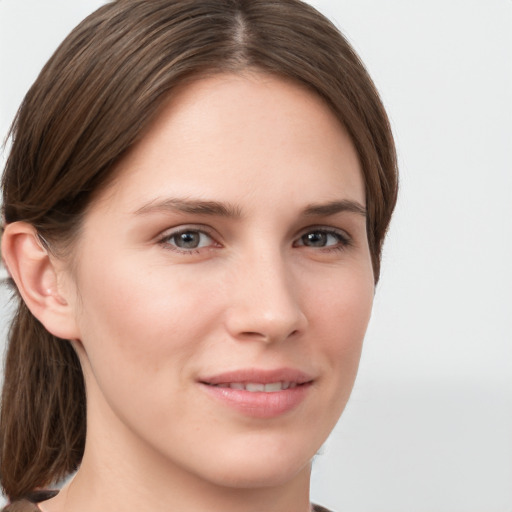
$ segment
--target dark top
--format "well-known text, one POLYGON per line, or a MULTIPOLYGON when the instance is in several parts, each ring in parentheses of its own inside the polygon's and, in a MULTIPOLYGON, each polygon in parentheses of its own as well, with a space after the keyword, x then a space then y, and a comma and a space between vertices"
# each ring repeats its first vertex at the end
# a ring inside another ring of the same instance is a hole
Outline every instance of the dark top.
MULTIPOLYGON (((12 503, 3 508, 2 512, 41 512, 37 505, 40 502, 51 498, 58 494, 58 491, 35 491, 25 499, 19 500, 12 503)), ((312 505, 312 512, 330 512, 329 510, 317 505, 312 505)))

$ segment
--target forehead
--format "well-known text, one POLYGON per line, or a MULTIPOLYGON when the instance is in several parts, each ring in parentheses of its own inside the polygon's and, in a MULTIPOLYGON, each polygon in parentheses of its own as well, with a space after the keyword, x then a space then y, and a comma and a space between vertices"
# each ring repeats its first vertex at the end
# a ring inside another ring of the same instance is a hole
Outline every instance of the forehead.
POLYGON ((292 82, 261 73, 223 74, 197 80, 176 90, 139 142, 133 146, 118 165, 114 184, 103 197, 123 196, 124 200, 134 203, 153 199, 161 195, 197 196, 214 194, 218 200, 239 200, 260 189, 287 191, 289 198, 317 201, 318 192, 337 200, 341 194, 364 204, 364 186, 358 156, 344 127, 321 98, 304 87, 292 82))

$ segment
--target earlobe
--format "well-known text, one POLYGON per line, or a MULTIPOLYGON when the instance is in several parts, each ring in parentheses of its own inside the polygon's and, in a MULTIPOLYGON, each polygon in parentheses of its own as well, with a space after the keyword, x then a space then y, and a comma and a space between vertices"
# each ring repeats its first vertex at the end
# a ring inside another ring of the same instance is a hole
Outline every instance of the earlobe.
POLYGON ((24 222, 15 222, 7 225, 2 236, 2 255, 9 273, 15 282, 24 301, 34 316, 45 326, 48 331, 59 338, 70 339, 77 339, 78 335, 73 308, 65 292, 61 289, 59 277, 59 270, 56 266, 56 262, 42 242, 33 226, 24 222))

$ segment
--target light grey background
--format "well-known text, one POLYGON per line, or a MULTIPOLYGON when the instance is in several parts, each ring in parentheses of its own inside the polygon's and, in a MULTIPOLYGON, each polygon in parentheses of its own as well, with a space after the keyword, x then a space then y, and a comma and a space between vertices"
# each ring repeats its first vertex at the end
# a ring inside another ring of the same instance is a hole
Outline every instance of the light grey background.
MULTIPOLYGON (((354 45, 373 76, 389 112, 398 146, 401 171, 400 200, 384 256, 383 270, 356 387, 343 418, 315 463, 312 495, 315 500, 341 512, 512 512, 512 197, 512 0, 318 0, 310 2, 334 20, 354 45)), ((96 0, 0 0, 0 134, 3 138, 19 102, 51 52, 76 23, 103 2, 96 0)), ((6 293, 2 292, 1 326, 4 331, 7 318, 6 293)))

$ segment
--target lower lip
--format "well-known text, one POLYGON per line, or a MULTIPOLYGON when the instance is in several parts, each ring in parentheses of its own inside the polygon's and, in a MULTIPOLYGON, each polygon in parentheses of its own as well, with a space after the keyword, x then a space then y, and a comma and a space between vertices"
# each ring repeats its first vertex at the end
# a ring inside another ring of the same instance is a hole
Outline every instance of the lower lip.
POLYGON ((296 408, 306 397, 311 388, 312 383, 306 383, 290 389, 273 392, 252 392, 244 390, 213 386, 207 384, 201 383, 204 390, 211 396, 247 416, 258 418, 273 418, 284 414, 296 408))

